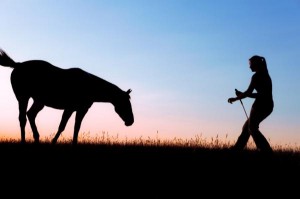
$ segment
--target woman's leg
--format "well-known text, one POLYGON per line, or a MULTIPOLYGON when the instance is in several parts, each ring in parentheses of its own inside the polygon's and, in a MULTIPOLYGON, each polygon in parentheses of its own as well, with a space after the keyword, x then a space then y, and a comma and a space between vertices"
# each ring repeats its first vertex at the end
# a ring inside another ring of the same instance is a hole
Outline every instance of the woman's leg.
POLYGON ((235 144, 233 147, 233 149, 239 151, 239 150, 243 150, 247 144, 248 141, 250 137, 249 126, 249 120, 250 119, 246 120, 243 126, 242 131, 235 144))
POLYGON ((250 113, 249 124, 249 130, 252 137, 255 143, 257 148, 262 151, 267 152, 271 152, 272 150, 272 149, 269 143, 265 137, 259 130, 259 124, 267 117, 271 114, 272 110, 261 110, 253 109, 253 107, 250 113))

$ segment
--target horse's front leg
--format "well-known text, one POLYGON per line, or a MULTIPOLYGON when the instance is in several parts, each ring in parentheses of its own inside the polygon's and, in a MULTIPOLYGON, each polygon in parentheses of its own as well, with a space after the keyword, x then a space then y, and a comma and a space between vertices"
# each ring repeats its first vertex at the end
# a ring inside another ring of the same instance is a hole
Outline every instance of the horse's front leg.
POLYGON ((77 111, 75 119, 74 133, 73 136, 73 145, 76 145, 78 141, 78 135, 81 125, 82 121, 88 110, 90 106, 89 107, 85 107, 78 110, 77 111))
POLYGON ((74 111, 73 110, 69 110, 67 109, 65 110, 64 110, 60 124, 57 132, 55 136, 52 140, 52 144, 55 144, 57 141, 60 135, 64 130, 69 119, 74 111))

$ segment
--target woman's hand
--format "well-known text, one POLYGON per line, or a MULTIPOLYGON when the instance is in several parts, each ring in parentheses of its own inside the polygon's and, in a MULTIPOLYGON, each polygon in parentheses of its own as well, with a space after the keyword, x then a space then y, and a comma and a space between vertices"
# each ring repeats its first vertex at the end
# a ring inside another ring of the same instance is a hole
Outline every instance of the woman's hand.
POLYGON ((235 98, 233 97, 228 99, 228 103, 232 103, 231 104, 238 99, 235 98))
POLYGON ((242 92, 236 89, 235 88, 235 92, 236 96, 238 96, 242 94, 242 92))

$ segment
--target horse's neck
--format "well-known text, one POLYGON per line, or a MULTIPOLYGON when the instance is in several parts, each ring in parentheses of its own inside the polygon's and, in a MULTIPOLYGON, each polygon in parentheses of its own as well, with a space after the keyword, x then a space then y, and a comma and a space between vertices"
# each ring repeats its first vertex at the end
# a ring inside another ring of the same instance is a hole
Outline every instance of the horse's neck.
POLYGON ((97 88, 101 88, 99 90, 97 89, 96 92, 96 97, 95 101, 102 102, 108 102, 114 104, 115 102, 119 97, 121 93, 122 92, 120 88, 119 88, 115 85, 111 83, 101 79, 101 80, 97 82, 99 82, 99 86, 97 88))

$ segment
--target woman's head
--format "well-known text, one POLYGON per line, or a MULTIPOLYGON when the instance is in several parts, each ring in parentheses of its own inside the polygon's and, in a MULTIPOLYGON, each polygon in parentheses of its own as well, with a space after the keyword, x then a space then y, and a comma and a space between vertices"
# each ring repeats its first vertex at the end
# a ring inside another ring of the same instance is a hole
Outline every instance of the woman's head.
POLYGON ((265 58, 261 56, 255 55, 253 56, 249 59, 249 63, 251 70, 257 72, 257 71, 261 71, 268 72, 267 65, 265 58))

